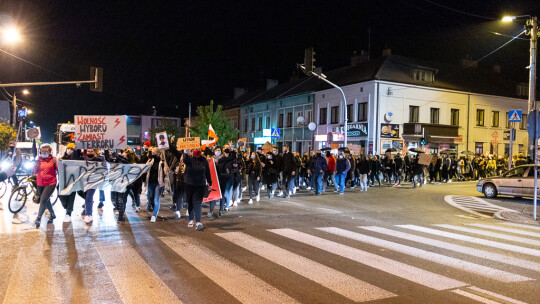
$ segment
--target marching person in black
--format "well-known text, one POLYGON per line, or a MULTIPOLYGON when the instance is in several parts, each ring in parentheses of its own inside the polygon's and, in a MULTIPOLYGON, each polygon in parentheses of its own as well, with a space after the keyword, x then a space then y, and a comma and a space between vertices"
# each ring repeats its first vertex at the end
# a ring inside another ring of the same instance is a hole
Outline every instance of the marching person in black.
POLYGON ((184 181, 184 185, 186 200, 188 204, 189 220, 188 227, 193 227, 193 220, 195 217, 196 223, 196 229, 200 231, 204 228, 201 222, 202 212, 202 201, 207 191, 211 191, 212 187, 212 181, 210 173, 208 161, 202 154, 200 150, 193 150, 193 157, 188 154, 184 154, 181 159, 185 165, 184 181))
POLYGON ((262 175, 262 166, 257 153, 252 152, 246 166, 246 173, 248 177, 248 184, 249 198, 250 198, 248 203, 251 204, 253 203, 253 197, 252 195, 253 193, 257 202, 260 200, 259 187, 260 180, 262 175))
POLYGON ((277 182, 279 173, 278 169, 278 165, 274 159, 275 155, 271 152, 267 152, 266 156, 265 161, 261 163, 263 170, 263 179, 267 186, 267 195, 269 199, 274 197, 275 186, 277 182))
POLYGON ((283 183, 283 190, 285 191, 284 196, 286 198, 290 198, 290 195, 293 191, 294 183, 294 179, 298 170, 297 167, 297 163, 294 155, 289 149, 288 145, 284 145, 283 148, 282 169, 283 183))

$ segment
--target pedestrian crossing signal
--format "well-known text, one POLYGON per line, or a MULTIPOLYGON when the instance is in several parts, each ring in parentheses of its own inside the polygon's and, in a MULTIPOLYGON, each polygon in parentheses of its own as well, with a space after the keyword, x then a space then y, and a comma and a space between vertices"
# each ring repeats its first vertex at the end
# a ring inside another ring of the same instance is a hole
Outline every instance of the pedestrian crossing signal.
POLYGON ((426 140, 424 137, 420 139, 420 145, 426 145, 426 140))

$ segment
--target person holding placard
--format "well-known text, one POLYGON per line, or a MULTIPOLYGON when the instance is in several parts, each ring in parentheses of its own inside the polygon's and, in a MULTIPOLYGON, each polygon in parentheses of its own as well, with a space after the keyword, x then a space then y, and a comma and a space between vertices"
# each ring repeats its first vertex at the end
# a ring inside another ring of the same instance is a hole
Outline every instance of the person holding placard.
POLYGON ((194 227, 193 219, 195 218, 196 223, 195 227, 199 232, 204 228, 201 222, 202 212, 202 202, 206 192, 210 192, 212 189, 212 181, 208 161, 204 156, 202 156, 201 150, 198 149, 193 151, 193 155, 183 154, 182 160, 185 165, 184 178, 184 187, 186 198, 188 204, 189 220, 188 227, 194 227))

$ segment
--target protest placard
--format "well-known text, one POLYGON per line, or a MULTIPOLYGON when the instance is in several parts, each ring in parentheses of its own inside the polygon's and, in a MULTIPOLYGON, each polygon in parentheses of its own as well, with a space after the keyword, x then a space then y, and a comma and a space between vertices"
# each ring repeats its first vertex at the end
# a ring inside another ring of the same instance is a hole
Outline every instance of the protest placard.
POLYGON ((356 156, 360 155, 362 150, 360 145, 350 144, 349 143, 348 147, 352 155, 356 155, 356 156))
POLYGON ((179 138, 177 142, 177 146, 178 150, 191 149, 198 149, 201 147, 200 142, 200 138, 198 137, 187 137, 185 138, 179 138))
POLYGON ((221 199, 221 191, 217 175, 217 172, 213 157, 212 158, 208 160, 212 183, 212 190, 209 195, 208 197, 203 199, 203 203, 221 199))
POLYGON ((103 189, 110 186, 112 191, 121 192, 125 192, 127 186, 133 182, 149 169, 151 165, 139 164, 125 164, 115 163, 78 161, 74 160, 58 160, 59 177, 58 182, 60 195, 68 195, 73 192, 78 191, 86 191, 90 189, 103 189))
POLYGON ((422 165, 429 165, 432 161, 432 155, 423 153, 421 153, 420 155, 419 153, 419 158, 418 163, 422 165))
POLYGON ((157 145, 159 149, 167 149, 169 148, 169 144, 167 134, 166 132, 159 132, 161 133, 156 133, 156 139, 157 145))
POLYGON ((126 116, 109 116, 101 115, 97 116, 91 115, 75 115, 75 144, 77 149, 122 149, 127 147, 127 129, 126 116))

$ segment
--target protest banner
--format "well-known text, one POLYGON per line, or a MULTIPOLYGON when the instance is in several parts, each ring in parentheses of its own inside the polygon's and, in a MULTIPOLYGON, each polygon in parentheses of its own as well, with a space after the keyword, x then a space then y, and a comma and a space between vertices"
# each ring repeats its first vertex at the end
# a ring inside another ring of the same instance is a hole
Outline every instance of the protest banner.
POLYGON ((177 142, 177 146, 178 150, 191 149, 198 149, 201 147, 200 142, 200 138, 198 137, 187 137, 185 138, 179 138, 177 142))
POLYGON ((90 189, 97 189, 102 190, 110 185, 110 191, 122 192, 126 192, 126 187, 137 179, 149 169, 151 165, 139 164, 128 164, 97 162, 92 162, 73 160, 58 160, 59 178, 58 182, 60 195, 68 195, 73 192, 80 191, 86 191, 90 189))
POLYGON ((361 146, 360 145, 350 144, 349 143, 348 147, 352 155, 356 155, 356 156, 360 155, 362 150, 363 150, 361 146))
POLYGON ((240 138, 237 142, 237 147, 244 147, 246 146, 247 138, 240 138))
POLYGON ((221 191, 217 175, 217 172, 213 157, 212 158, 208 160, 212 183, 212 190, 209 195, 208 197, 203 199, 203 203, 221 199, 221 191))
POLYGON ((156 133, 156 141, 159 149, 169 149, 169 144, 167 134, 166 132, 159 132, 161 133, 156 133))
POLYGON ((126 116, 109 116, 101 115, 97 116, 91 115, 75 115, 75 144, 77 149, 122 149, 127 147, 127 127, 126 116))
POLYGON ((419 153, 419 158, 418 163, 422 165, 430 165, 431 161, 432 163, 433 156, 429 154, 421 153, 420 155, 419 153))
POLYGON ((276 146, 269 142, 267 142, 262 146, 263 152, 264 153, 272 152, 276 147, 276 146))

